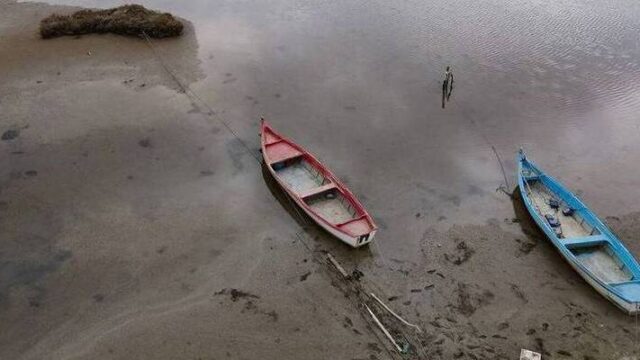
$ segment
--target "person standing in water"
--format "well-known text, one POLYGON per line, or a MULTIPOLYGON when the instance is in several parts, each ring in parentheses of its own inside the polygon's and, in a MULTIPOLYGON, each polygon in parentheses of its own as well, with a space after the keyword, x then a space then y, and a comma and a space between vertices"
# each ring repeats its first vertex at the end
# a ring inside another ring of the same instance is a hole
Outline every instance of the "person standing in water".
POLYGON ((445 108, 445 100, 447 100, 448 101, 451 95, 452 90, 453 86, 453 76, 452 71, 451 71, 449 66, 447 66, 445 73, 445 75, 442 86, 442 107, 445 108))

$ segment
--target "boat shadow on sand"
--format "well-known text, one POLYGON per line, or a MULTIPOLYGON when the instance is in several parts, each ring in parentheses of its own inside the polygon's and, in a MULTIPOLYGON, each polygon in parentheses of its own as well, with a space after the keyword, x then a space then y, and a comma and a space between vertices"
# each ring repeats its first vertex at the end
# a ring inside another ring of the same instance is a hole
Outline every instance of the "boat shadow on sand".
POLYGON ((261 167, 263 178, 266 185, 269 190, 281 205, 298 224, 302 227, 301 236, 306 238, 301 240, 313 251, 323 251, 332 253, 356 262, 374 257, 374 255, 369 244, 355 249, 337 239, 314 222, 312 218, 305 213, 289 196, 280 186, 270 173, 264 162, 262 162, 261 167))
POLYGON ((522 232, 537 246, 541 243, 545 243, 550 251, 555 250, 552 245, 548 243, 546 236, 542 230, 538 226, 525 206, 522 197, 519 186, 516 186, 513 191, 511 196, 515 217, 515 218, 521 227, 522 232))

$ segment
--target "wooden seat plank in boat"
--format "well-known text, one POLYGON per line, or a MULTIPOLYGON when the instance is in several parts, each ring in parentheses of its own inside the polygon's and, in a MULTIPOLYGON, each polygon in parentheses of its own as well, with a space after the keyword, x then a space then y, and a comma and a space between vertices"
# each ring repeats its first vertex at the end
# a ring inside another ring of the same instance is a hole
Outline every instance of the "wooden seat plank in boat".
POLYGON ((275 141, 270 144, 266 145, 266 151, 271 163, 276 163, 292 159, 302 155, 302 152, 294 148, 294 147, 283 141, 275 141))
POLYGON ((640 298, 640 281, 635 280, 637 281, 630 281, 619 283, 612 286, 622 293, 624 296, 634 298, 640 298))
POLYGON ((562 238, 562 244, 569 248, 573 248, 583 246, 591 246, 607 242, 607 237, 603 235, 591 235, 593 236, 588 236, 572 238, 562 238))
POLYGON ((336 224, 337 227, 341 227, 347 225, 352 222, 358 221, 364 218, 364 216, 358 216, 360 217, 350 219, 350 220, 345 221, 341 223, 336 224))
POLYGON ((329 190, 336 188, 335 184, 330 182, 324 185, 310 189, 306 191, 302 192, 299 193, 300 198, 304 199, 321 193, 326 191, 329 190))

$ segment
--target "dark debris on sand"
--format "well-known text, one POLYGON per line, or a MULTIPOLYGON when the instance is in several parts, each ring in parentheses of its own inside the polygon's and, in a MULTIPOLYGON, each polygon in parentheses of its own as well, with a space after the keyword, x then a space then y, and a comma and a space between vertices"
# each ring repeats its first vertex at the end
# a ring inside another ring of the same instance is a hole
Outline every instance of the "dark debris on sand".
POLYGON ((235 302, 239 299, 242 298, 248 298, 259 299, 259 296, 233 288, 226 288, 214 293, 214 295, 228 295, 230 296, 232 301, 235 302))
POLYGON ((153 38, 175 37, 181 34, 183 30, 183 24, 171 14, 149 10, 140 5, 133 4, 102 10, 81 10, 69 15, 52 14, 41 21, 40 28, 40 36, 45 39, 68 35, 80 35, 92 33, 110 33, 133 36, 141 36, 143 32, 153 38))
POLYGON ((5 141, 12 140, 18 137, 19 135, 19 131, 15 129, 12 129, 5 131, 0 138, 1 140, 5 141))

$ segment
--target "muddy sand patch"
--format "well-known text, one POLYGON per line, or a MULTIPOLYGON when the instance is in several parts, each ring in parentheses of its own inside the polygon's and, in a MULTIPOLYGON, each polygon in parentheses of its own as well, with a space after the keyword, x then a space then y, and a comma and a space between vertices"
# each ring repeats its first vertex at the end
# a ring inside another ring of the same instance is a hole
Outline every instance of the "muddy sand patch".
MULTIPOLYGON (((424 331, 421 339, 429 357, 433 359, 477 358, 510 359, 521 347, 530 348, 547 356, 564 357, 568 354, 575 358, 609 359, 604 354, 629 355, 628 345, 633 343, 633 319, 621 313, 587 284, 562 259, 529 218, 522 216, 517 223, 477 225, 455 225, 443 232, 432 228, 425 229, 420 245, 421 259, 412 258, 402 261, 404 274, 390 275, 381 287, 395 290, 386 294, 388 300, 405 314, 412 314, 424 331), (428 283, 430 291, 413 292, 413 289, 424 288, 428 283), (567 345, 566 339, 573 339, 571 345, 567 345)), ((640 216, 629 216, 608 220, 622 238, 629 238, 637 232, 640 216)), ((527 215, 518 202, 515 206, 517 215, 527 215)))

